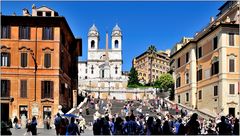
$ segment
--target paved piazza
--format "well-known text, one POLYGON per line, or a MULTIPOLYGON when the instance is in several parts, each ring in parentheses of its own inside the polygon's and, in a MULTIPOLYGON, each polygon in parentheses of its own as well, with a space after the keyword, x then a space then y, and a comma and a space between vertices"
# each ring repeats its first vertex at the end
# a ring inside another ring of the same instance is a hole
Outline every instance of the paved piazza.
MULTIPOLYGON (((37 135, 40 136, 55 135, 56 135, 56 133, 55 129, 49 129, 49 130, 42 128, 38 128, 37 131, 37 135)), ((19 129, 11 128, 11 131, 13 136, 17 136, 24 135, 26 133, 27 129, 19 129)), ((84 133, 81 133, 82 136, 93 136, 93 134, 92 127, 87 127, 87 128, 84 133)))

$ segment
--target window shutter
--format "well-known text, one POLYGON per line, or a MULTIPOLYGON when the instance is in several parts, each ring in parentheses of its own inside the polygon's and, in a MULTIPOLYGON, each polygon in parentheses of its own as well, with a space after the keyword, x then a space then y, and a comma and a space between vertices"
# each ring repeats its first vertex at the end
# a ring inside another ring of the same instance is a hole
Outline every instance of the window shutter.
POLYGON ((7 62, 7 66, 11 66, 10 65, 11 58, 10 53, 7 53, 7 59, 8 57, 7 62))
POLYGON ((27 59, 28 56, 26 52, 25 54, 24 60, 25 64, 25 68, 27 65, 27 61, 28 57, 27 59))
POLYGON ((42 100, 45 96, 44 95, 44 89, 45 91, 44 87, 44 83, 46 82, 42 81, 41 82, 41 96, 42 100))
POLYGON ((52 81, 50 81, 50 98, 54 99, 53 98, 54 86, 54 82, 52 81))
POLYGON ((8 34, 8 38, 11 38, 11 28, 12 27, 8 26, 8 32, 7 30, 8 34))
POLYGON ((47 69, 47 54, 45 54, 44 57, 44 65, 47 69))
POLYGON ((54 34, 53 27, 50 27, 50 40, 53 40, 54 34))
POLYGON ((7 91, 6 96, 9 97, 10 97, 10 88, 11 90, 10 85, 10 80, 6 80, 7 86, 7 91))
POLYGON ((51 54, 48 54, 48 67, 51 67, 51 54))
POLYGON ((26 39, 30 39, 30 27, 27 27, 27 34, 28 38, 26 39))
POLYGON ((230 59, 229 62, 229 72, 234 72, 234 66, 235 68, 234 63, 234 59, 230 59))

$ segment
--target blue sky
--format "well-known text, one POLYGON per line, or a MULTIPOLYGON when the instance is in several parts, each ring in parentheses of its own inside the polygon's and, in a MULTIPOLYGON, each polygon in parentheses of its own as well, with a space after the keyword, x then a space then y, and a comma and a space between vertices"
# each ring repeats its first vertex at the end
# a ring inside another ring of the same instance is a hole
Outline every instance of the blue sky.
POLYGON ((65 1, 53 2, 44 1, 38 2, 5 2, 7 1, 1 3, 2 15, 10 15, 14 12, 18 15, 22 15, 22 8, 28 8, 31 14, 31 5, 34 4, 38 7, 44 5, 49 7, 58 12, 60 16, 64 16, 69 24, 75 36, 83 38, 83 55, 80 60, 86 60, 87 56, 87 33, 92 24, 95 23, 100 33, 100 48, 104 48, 105 44, 105 35, 106 31, 111 32, 117 22, 122 30, 123 36, 123 71, 130 70, 132 63, 132 59, 142 53, 152 44, 156 46, 158 50, 171 49, 175 43, 179 42, 183 36, 190 37, 194 36, 195 32, 199 31, 210 22, 210 16, 216 16, 218 9, 225 1, 198 1, 173 2, 175 1, 165 2, 162 1, 158 2, 82 2, 78 1, 64 2, 65 1))

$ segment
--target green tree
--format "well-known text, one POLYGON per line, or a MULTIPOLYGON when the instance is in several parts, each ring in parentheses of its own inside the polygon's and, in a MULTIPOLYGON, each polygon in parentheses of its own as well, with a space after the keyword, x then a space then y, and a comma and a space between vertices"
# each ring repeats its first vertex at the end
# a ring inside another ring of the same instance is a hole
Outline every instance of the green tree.
POLYGON ((155 87, 159 89, 158 90, 162 91, 162 90, 166 92, 166 91, 170 91, 170 100, 173 100, 174 98, 174 82, 173 78, 171 74, 167 73, 168 74, 163 74, 159 77, 160 78, 156 80, 154 84, 155 87))
POLYGON ((140 85, 138 77, 138 73, 134 67, 132 67, 129 74, 128 87, 132 87, 135 88, 139 86, 137 85, 140 85))
POLYGON ((152 63, 154 58, 155 58, 157 50, 155 46, 154 45, 150 45, 148 48, 147 52, 148 52, 150 60, 150 77, 149 82, 151 86, 152 84, 152 63))

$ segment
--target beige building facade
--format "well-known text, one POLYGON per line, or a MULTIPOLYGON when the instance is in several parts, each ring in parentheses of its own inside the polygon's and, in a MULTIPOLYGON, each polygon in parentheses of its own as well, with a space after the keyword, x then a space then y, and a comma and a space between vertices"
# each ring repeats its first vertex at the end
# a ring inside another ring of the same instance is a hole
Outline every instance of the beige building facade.
POLYGON ((240 56, 239 15, 239 2, 232 2, 228 1, 223 6, 219 8, 220 12, 217 16, 216 20, 211 19, 210 24, 194 37, 194 39, 190 41, 178 51, 171 53, 171 68, 173 71, 173 75, 175 82, 175 102, 180 103, 206 113, 216 116, 217 114, 226 115, 230 114, 236 116, 240 110, 239 108, 240 74, 240 56))
POLYGON ((170 54, 170 50, 165 50, 167 51, 159 51, 154 54, 152 60, 152 67, 151 64, 151 55, 150 53, 146 51, 140 55, 133 59, 133 67, 137 70, 139 79, 142 84, 148 84, 150 81, 151 76, 152 78, 153 83, 155 81, 159 78, 161 74, 167 73, 170 69, 169 63, 170 59, 169 58, 170 54))

